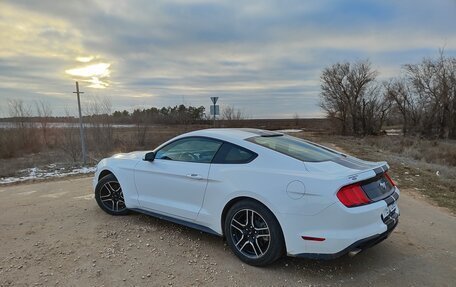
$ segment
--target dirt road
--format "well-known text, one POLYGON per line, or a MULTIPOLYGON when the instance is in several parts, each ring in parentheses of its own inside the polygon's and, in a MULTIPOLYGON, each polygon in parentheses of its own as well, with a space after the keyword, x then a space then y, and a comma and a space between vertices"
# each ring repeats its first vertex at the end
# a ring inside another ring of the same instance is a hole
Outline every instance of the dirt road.
POLYGON ((0 286, 171 286, 250 286, 294 286, 346 285, 355 286, 454 286, 456 279, 456 218, 444 211, 415 198, 403 191, 399 205, 402 213, 400 225, 385 242, 352 258, 345 257, 332 261, 316 261, 292 258, 285 258, 266 268, 256 268, 241 263, 229 250, 221 238, 206 234, 160 220, 137 214, 121 217, 112 217, 101 211, 92 197, 91 178, 80 178, 59 181, 20 185, 0 188, 0 286))

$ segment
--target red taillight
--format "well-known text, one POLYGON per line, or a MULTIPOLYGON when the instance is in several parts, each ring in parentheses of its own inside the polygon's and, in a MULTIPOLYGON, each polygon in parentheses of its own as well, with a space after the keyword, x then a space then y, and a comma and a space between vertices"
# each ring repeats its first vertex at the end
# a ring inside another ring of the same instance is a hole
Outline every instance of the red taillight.
POLYGON ((354 184, 343 187, 338 191, 337 196, 341 203, 348 207, 351 207, 358 206, 366 204, 370 202, 370 200, 366 195, 359 184, 354 184))
POLYGON ((388 180, 390 182, 392 186, 396 186, 395 182, 393 181, 389 175, 385 172, 384 175, 388 180))

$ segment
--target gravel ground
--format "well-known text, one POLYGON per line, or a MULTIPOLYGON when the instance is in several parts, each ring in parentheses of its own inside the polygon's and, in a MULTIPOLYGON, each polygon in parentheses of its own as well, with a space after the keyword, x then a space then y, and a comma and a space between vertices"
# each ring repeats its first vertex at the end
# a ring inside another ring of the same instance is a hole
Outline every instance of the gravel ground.
POLYGON ((160 220, 138 214, 121 217, 109 216, 100 210, 93 198, 91 188, 91 178, 70 178, 66 180, 0 187, 0 286, 256 286, 394 286, 452 286, 456 280, 456 218, 444 210, 415 197, 413 192, 403 190, 399 204, 402 213, 400 225, 386 241, 352 258, 346 257, 331 261, 317 261, 285 257, 267 268, 258 268, 245 265, 234 256, 221 238, 203 233, 160 220))

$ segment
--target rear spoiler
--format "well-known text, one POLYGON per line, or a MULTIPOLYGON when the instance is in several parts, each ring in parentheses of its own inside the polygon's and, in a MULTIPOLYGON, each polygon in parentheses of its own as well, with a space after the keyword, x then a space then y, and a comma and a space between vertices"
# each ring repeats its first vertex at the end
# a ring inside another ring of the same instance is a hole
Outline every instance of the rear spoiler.
POLYGON ((381 166, 373 169, 377 176, 382 174, 388 171, 389 170, 389 166, 386 164, 384 164, 381 166))

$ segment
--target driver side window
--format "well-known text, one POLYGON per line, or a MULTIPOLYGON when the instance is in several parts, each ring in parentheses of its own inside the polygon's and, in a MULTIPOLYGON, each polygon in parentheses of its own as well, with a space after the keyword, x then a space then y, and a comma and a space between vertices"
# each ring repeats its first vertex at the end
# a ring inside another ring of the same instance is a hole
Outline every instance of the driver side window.
POLYGON ((215 140, 207 138, 190 137, 177 140, 169 144, 157 151, 155 159, 159 159, 188 162, 209 163, 211 162, 214 156, 222 144, 222 142, 215 140))

